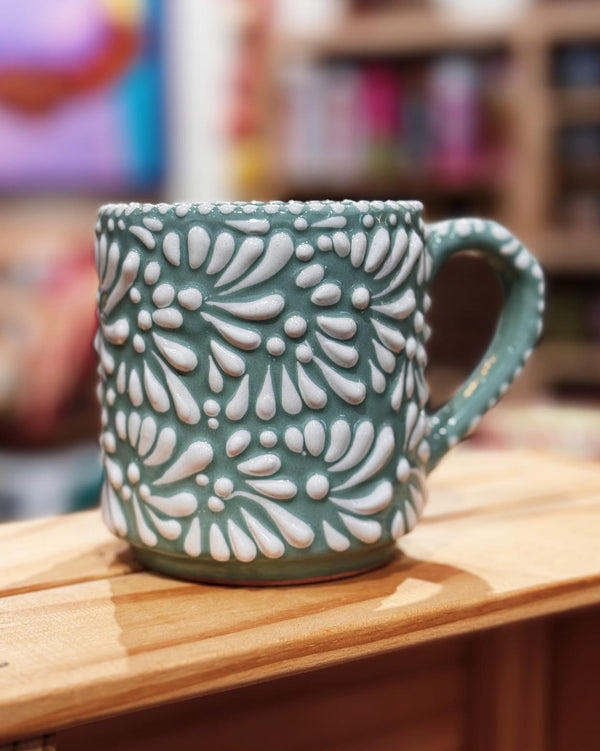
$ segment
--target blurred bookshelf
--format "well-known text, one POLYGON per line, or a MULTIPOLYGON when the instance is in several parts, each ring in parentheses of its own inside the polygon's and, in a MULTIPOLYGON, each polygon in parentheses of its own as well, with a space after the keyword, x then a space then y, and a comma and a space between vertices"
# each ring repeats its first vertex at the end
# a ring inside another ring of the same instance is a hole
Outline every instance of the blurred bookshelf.
MULTIPOLYGON (((600 7, 596 0, 531 0, 518 16, 495 25, 461 23, 438 10, 442 3, 388 2, 349 2, 337 25, 329 29, 273 35, 262 138, 267 145, 261 179, 241 188, 246 197, 311 198, 417 198, 424 201, 428 220, 468 214, 492 217, 506 224, 529 245, 544 265, 550 284, 549 305, 556 320, 568 314, 561 288, 582 279, 590 289, 577 313, 581 324, 600 318, 600 7)), ((590 324, 588 334, 574 333, 567 341, 555 336, 552 325, 511 395, 516 400, 555 396, 600 403, 600 326, 590 324)), ((446 310, 439 311, 431 344, 430 379, 439 386, 439 396, 450 394, 481 354, 486 335, 474 347, 462 340, 450 359, 446 347, 436 347, 436 326, 440 328, 439 342, 452 333, 446 310)), ((442 282, 450 287, 445 298, 464 299, 463 318, 474 309, 492 331, 499 304, 493 293, 488 306, 473 307, 471 299, 486 281, 482 263, 462 260, 461 272, 441 270, 442 282)), ((445 303, 434 298, 433 313, 445 303)))
POLYGON ((552 107, 554 111, 554 122, 556 126, 571 124, 597 124, 600 120, 600 86, 591 86, 574 87, 555 92, 552 107))
MULTIPOLYGON (((0 519, 25 507, 18 488, 39 477, 44 512, 53 511, 68 493, 59 478, 74 476, 73 466, 86 466, 85 476, 97 485, 101 474, 96 443, 99 413, 94 393, 96 377, 93 350, 95 278, 91 230, 97 205, 106 201, 326 198, 417 198, 425 202, 428 220, 467 214, 496 218, 516 232, 542 260, 549 278, 549 316, 544 340, 508 397, 517 401, 543 395, 600 404, 600 2, 593 0, 472 0, 474 7, 526 5, 517 19, 495 24, 462 24, 438 8, 468 0, 302 0, 244 0, 220 4, 210 1, 169 4, 164 0, 97 0, 70 19, 75 26, 50 23, 63 0, 34 0, 22 5, 0 0, 0 226, 0 508, 0 519), (306 11, 309 5, 328 16, 329 23, 290 23, 276 27, 276 5, 306 11), (37 37, 30 39, 24 17, 39 20, 37 37), (48 468, 63 464, 50 493, 48 468)), ((434 283, 429 376, 436 404, 449 396, 484 351, 501 305, 501 292, 489 267, 462 255, 445 266, 434 283)), ((72 488, 74 497, 95 500, 85 477, 72 488)))
POLYGON ((97 324, 95 304, 97 286, 93 230, 98 205, 114 199, 156 200, 165 182, 162 18, 161 0, 117 0, 109 4, 96 0, 76 4, 60 0, 35 0, 22 4, 0 1, 0 262, 0 520, 46 515, 88 507, 97 503, 102 475, 97 439, 101 417, 96 393, 97 375, 93 339, 97 324))

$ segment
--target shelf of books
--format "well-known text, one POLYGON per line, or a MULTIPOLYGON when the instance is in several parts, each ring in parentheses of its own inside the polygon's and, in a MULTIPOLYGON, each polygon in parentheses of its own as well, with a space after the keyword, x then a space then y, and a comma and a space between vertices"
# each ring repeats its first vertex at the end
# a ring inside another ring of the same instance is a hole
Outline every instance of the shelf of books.
MULTIPOLYGON (((293 33, 278 38, 272 49, 271 116, 265 135, 271 159, 265 170, 264 194, 284 198, 417 198, 424 201, 429 219, 468 214, 494 217, 514 228, 540 258, 549 276, 549 321, 544 343, 531 368, 544 372, 544 393, 577 395, 600 400, 600 371, 594 349, 600 345, 599 315, 600 249, 600 14, 595 0, 532 0, 519 18, 499 25, 462 24, 435 9, 444 3, 368 2, 353 1, 337 26, 322 33, 293 33), (559 320, 575 322, 566 352, 555 328, 559 320), (577 361, 578 351, 588 379, 584 388, 574 369, 563 369, 564 360, 577 361), (580 303, 576 313, 572 309, 573 287, 580 303)), ((458 347, 458 362, 443 364, 449 372, 459 371, 472 356, 458 347)), ((474 266, 466 271, 473 290, 480 272, 474 266)))

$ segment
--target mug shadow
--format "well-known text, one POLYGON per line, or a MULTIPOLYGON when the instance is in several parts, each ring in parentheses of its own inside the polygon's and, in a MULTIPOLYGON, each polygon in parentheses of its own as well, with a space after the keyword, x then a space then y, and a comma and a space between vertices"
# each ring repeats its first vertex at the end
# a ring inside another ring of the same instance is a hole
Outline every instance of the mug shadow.
POLYGON ((262 642, 278 641, 297 622, 298 633, 317 632, 337 617, 334 611, 340 609, 339 619, 344 620, 343 608, 355 606, 365 619, 365 628, 369 629, 369 620, 385 616, 381 611, 405 609, 408 623, 416 618, 423 620, 443 610, 447 614, 456 606, 456 582, 459 578, 461 592, 468 591, 469 599, 484 599, 492 590, 485 580, 463 569, 441 563, 409 557, 399 550, 391 560, 379 568, 346 578, 317 583, 275 586, 232 586, 187 581, 148 571, 132 576, 114 577, 109 582, 113 609, 121 645, 129 656, 155 651, 174 645, 198 645, 204 640, 237 634, 244 640, 251 630, 263 629, 262 642))
MULTIPOLYGON (((292 622, 311 618, 310 629, 318 629, 318 616, 329 617, 338 608, 357 605, 365 616, 387 610, 404 608, 411 617, 427 615, 456 603, 456 580, 460 577, 460 591, 468 593, 469 599, 484 599, 492 592, 489 583, 464 569, 429 560, 410 557, 398 549, 392 559, 379 568, 356 575, 324 582, 275 586, 231 586, 181 580, 144 569, 136 560, 126 543, 107 542, 72 556, 29 577, 11 581, 2 593, 3 597, 80 584, 82 601, 86 598, 85 584, 103 581, 109 609, 104 601, 102 620, 110 619, 106 632, 116 639, 126 656, 160 649, 173 644, 196 643, 203 640, 259 628, 269 629, 273 639, 277 638, 278 624, 287 626, 292 622)), ((96 596, 104 596, 96 586, 96 596)))
MULTIPOLYGON (((377 569, 347 578, 312 584, 277 586, 228 586, 184 581, 145 570, 135 560, 127 543, 110 541, 78 553, 34 575, 13 581, 3 594, 25 594, 50 589, 70 588, 64 599, 68 604, 69 621, 63 621, 67 643, 71 638, 78 651, 86 647, 79 642, 80 619, 92 620, 103 644, 89 643, 90 655, 97 651, 120 672, 132 670, 127 658, 140 656, 153 670, 163 670, 164 648, 182 648, 174 662, 190 659, 203 660, 203 670, 218 673, 225 661, 229 671, 252 670, 263 664, 267 672, 274 661, 292 658, 298 641, 304 654, 318 654, 325 639, 333 652, 331 633, 340 633, 340 646, 380 638, 383 629, 390 635, 418 630, 441 619, 451 620, 464 603, 457 595, 467 593, 469 601, 485 600, 492 590, 486 581, 468 571, 440 562, 406 556, 400 549, 388 563, 377 569), (210 650, 210 664, 203 658, 210 650), (81 598, 77 605, 72 597, 81 598)), ((139 688, 139 700, 152 701, 160 690, 152 679, 139 688)), ((200 679, 189 669, 185 681, 194 685, 200 679)), ((53 607, 60 607, 59 594, 53 607)))

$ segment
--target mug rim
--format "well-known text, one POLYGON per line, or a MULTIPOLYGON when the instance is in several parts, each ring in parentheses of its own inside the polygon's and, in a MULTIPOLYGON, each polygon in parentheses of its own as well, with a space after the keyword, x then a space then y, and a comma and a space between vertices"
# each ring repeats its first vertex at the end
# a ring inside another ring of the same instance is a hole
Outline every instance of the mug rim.
POLYGON ((325 199, 316 199, 303 201, 292 199, 287 201, 279 200, 262 201, 256 200, 213 201, 158 203, 127 202, 107 203, 99 206, 98 215, 113 214, 118 217, 122 215, 128 216, 135 212, 166 214, 172 211, 179 219, 185 216, 191 211, 195 211, 199 216, 213 214, 217 212, 224 215, 239 213, 250 215, 258 211, 268 214, 287 213, 293 216, 300 216, 308 212, 315 212, 329 210, 339 214, 360 214, 372 211, 381 212, 386 210, 397 211, 406 211, 421 217, 425 206, 421 201, 410 199, 346 199, 341 200, 325 199))

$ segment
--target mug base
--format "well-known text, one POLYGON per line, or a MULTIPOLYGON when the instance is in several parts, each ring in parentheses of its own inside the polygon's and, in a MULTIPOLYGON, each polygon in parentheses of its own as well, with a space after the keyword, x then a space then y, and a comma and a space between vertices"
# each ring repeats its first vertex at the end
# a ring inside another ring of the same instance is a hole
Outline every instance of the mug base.
POLYGON ((201 560, 178 556, 131 545, 134 556, 144 567, 177 578, 207 583, 243 586, 277 586, 314 583, 349 577, 381 567, 400 552, 394 544, 372 551, 362 551, 349 555, 333 558, 329 556, 316 557, 307 561, 278 559, 274 560, 264 560, 247 563, 229 561, 224 563, 212 560, 201 560))

